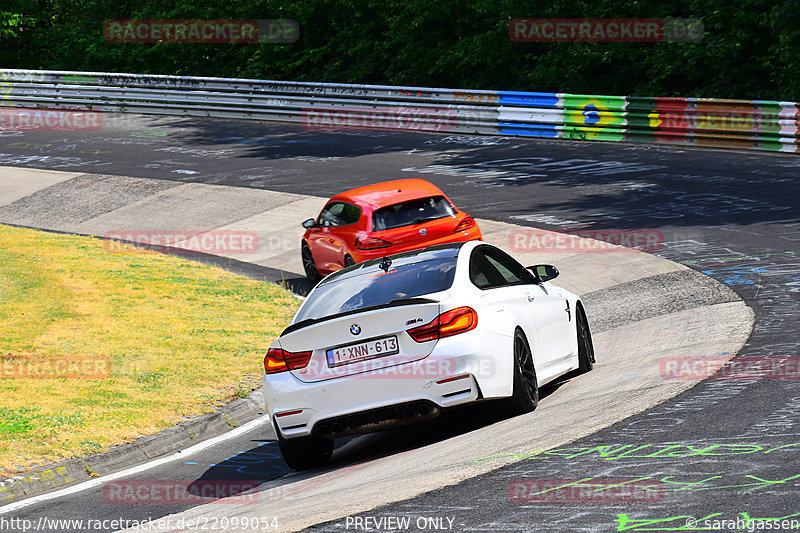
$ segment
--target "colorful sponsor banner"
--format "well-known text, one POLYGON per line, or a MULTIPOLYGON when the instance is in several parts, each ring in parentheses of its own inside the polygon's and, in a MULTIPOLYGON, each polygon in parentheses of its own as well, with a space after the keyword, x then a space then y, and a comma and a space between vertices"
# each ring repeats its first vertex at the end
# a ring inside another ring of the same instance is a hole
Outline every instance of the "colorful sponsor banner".
POLYGON ((795 115, 797 110, 793 103, 762 101, 744 101, 694 98, 656 98, 628 97, 626 117, 629 129, 628 136, 651 142, 688 144, 719 147, 752 148, 779 150, 788 142, 793 148, 796 131, 795 115), (784 132, 791 136, 781 139, 784 132))
POLYGON ((312 130, 403 130, 426 131, 451 131, 456 125, 456 113, 453 109, 442 107, 388 107, 379 109, 367 107, 352 107, 348 108, 307 108, 302 111, 301 120, 302 127, 312 130))
POLYGON ((800 151, 797 138, 800 112, 795 102, 725 100, 721 99, 662 97, 625 97, 506 91, 498 91, 500 102, 498 122, 500 134, 584 140, 633 141, 735 148, 746 148, 790 152, 800 151), (561 115, 548 115, 553 112, 561 115))
POLYGON ((500 122, 498 134, 503 135, 512 135, 551 138, 558 138, 560 134, 558 130, 559 126, 543 124, 523 124, 507 122, 500 122))
POLYGON ((581 19, 540 19, 525 18, 511 20, 508 27, 509 38, 516 42, 621 42, 644 43, 671 42, 697 42, 702 40, 704 27, 702 21, 695 19, 603 19, 599 18, 581 19))
POLYGON ((553 108, 557 107, 560 101, 558 93, 521 92, 519 91, 496 91, 499 98, 499 105, 506 106, 544 108, 553 108))
POLYGON ((571 139, 621 141, 624 137, 626 99, 622 97, 562 94, 561 98, 565 112, 564 124, 561 137, 571 139))
POLYGON ((499 133, 504 134, 556 138, 559 134, 558 129, 564 121, 564 110, 556 107, 559 101, 556 95, 551 95, 547 93, 532 93, 530 98, 525 97, 523 93, 513 93, 513 95, 501 97, 502 106, 498 108, 499 133))
MULTIPOLYGON (((628 97, 516 91, 449 90, 444 97, 452 101, 440 106, 413 103, 416 98, 431 102, 430 94, 444 95, 419 88, 383 87, 379 95, 365 86, 263 82, 248 81, 247 85, 260 86, 265 94, 280 92, 282 96, 271 100, 269 105, 301 120, 304 127, 315 130, 399 130, 477 133, 585 140, 627 141, 751 149, 797 153, 800 149, 798 102, 662 97, 628 97), (399 93, 404 103, 390 100, 372 105, 358 101, 355 106, 337 107, 338 103, 347 98, 392 98, 399 93), (315 96, 314 105, 297 112, 292 94, 315 96), (327 96, 336 96, 336 103, 326 104, 327 96)), ((35 83, 47 88, 52 85, 114 85, 143 84, 156 89, 166 83, 161 77, 99 73, 2 70, 0 76, 0 135, 21 135, 23 129, 89 130, 102 128, 102 114, 89 111, 12 108, 16 95, 28 99, 36 94, 31 88, 35 83)), ((115 30, 114 39, 123 39, 122 22, 130 23, 124 31, 133 31, 136 39, 163 41, 164 34, 178 40, 184 34, 189 40, 190 24, 180 36, 178 24, 192 21, 109 21, 107 31, 115 30), (137 26, 132 22, 162 23, 137 26)), ((215 42, 218 30, 221 41, 242 36, 227 23, 236 21, 194 21, 220 23, 212 28, 195 25, 195 33, 207 31, 203 42, 215 42)), ((190 91, 199 88, 188 77, 175 81, 170 78, 170 90, 190 91)), ((664 19, 664 32, 679 23, 691 19, 664 19)), ((133 110, 136 103, 119 102, 116 107, 133 110)))
POLYGON ((777 133, 780 129, 780 109, 763 109, 759 106, 739 104, 735 106, 726 106, 709 102, 688 103, 683 110, 662 110, 655 116, 651 122, 655 128, 673 131, 710 132, 739 134, 766 132, 771 133, 777 133))

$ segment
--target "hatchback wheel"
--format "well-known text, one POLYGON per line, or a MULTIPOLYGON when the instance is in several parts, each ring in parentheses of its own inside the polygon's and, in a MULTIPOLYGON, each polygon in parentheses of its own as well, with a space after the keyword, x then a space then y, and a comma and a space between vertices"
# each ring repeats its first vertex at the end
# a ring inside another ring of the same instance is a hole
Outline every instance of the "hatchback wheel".
POLYGON ((303 267, 307 278, 312 284, 316 285, 320 278, 319 274, 312 255, 310 249, 306 243, 303 243, 301 252, 303 267))

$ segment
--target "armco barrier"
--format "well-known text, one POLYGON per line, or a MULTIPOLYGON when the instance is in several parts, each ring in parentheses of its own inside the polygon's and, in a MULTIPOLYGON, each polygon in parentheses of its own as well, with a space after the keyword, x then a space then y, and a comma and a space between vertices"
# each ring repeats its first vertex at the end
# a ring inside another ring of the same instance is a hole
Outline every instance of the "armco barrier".
MULTIPOLYGON (((794 102, 729 100, 700 98, 657 98, 387 86, 171 76, 58 71, 0 70, 0 107, 38 108, 255 119, 300 123, 311 129, 385 129, 511 135, 587 140, 624 141, 793 152, 800 152, 800 104, 794 102)), ((0 128, 9 128, 0 120, 0 128)))

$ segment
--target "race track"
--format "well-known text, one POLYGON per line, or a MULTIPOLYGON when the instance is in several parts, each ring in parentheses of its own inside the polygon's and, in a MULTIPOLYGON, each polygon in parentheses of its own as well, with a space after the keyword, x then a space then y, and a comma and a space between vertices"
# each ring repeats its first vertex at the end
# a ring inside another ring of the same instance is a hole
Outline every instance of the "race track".
MULTIPOLYGON (((267 482, 257 503, 201 506, 188 509, 104 505, 95 489, 15 510, 10 516, 85 516, 88 504, 104 516, 160 516, 181 510, 184 517, 277 516, 281 531, 311 526, 339 531, 359 517, 437 517, 454 530, 553 531, 673 530, 685 518, 785 517, 800 512, 796 492, 798 382, 785 375, 700 382, 665 379, 659 363, 665 357, 707 357, 733 353, 747 340, 738 357, 794 357, 800 272, 796 262, 798 192, 794 183, 800 163, 795 157, 716 151, 694 151, 626 145, 400 133, 307 132, 297 128, 232 121, 170 120, 119 116, 99 134, 30 132, 0 138, 0 165, 66 171, 76 174, 36 174, 29 184, 9 169, 2 172, 0 222, 97 235, 143 219, 163 224, 165 205, 173 210, 173 228, 296 228, 305 211, 314 212, 327 195, 372 181, 400 177, 425 177, 444 189, 459 207, 480 218, 487 238, 519 256, 542 258, 525 244, 526 225, 553 230, 630 230, 663 235, 655 254, 558 250, 536 262, 553 262, 563 271, 559 283, 585 297, 601 364, 591 373, 551 387, 536 413, 502 421, 481 410, 453 413, 437 424, 352 439, 338 449, 331 469, 286 476, 273 444, 255 431, 223 450, 207 449, 204 460, 143 473, 141 479, 183 479, 220 474, 219 465, 257 456, 244 471, 249 478, 267 482), (511 497, 520 480, 580 480, 644 481, 658 488, 656 500, 528 502, 511 497), (750 311, 739 298, 756 313, 749 341, 750 311)), ((290 240, 247 260, 288 273, 299 272, 296 252, 290 240)))

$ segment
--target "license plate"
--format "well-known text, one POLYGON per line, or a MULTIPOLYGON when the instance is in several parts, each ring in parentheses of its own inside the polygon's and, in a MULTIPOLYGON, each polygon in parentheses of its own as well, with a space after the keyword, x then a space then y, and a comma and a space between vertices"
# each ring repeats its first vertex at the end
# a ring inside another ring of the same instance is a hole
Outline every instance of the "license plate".
POLYGON ((355 362, 400 353, 396 336, 391 336, 350 345, 329 349, 326 352, 329 367, 339 366, 355 362))

